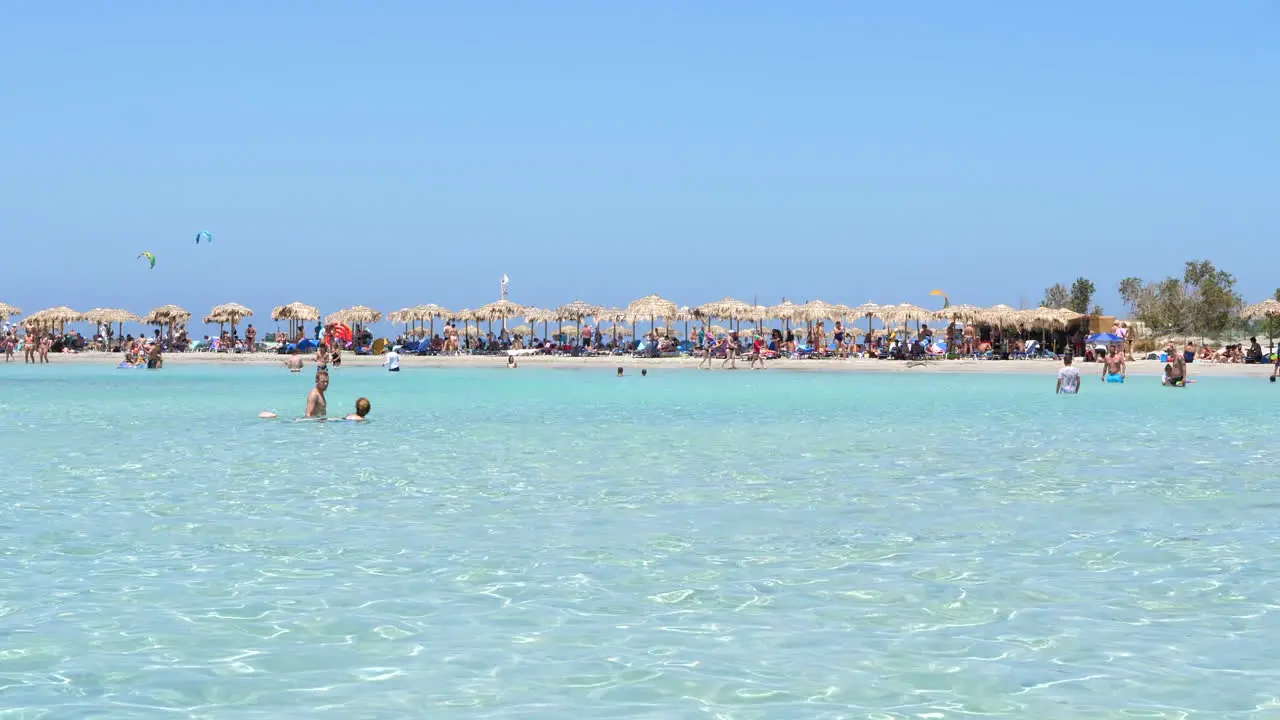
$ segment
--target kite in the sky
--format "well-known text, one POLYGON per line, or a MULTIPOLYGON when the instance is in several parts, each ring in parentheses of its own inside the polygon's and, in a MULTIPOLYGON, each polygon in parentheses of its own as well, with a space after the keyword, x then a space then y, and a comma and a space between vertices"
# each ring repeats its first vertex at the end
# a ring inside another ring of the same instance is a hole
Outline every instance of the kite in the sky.
POLYGON ((150 269, 154 269, 156 261, 155 255, 150 252, 142 252, 138 257, 138 259, 146 258, 149 262, 150 265, 150 269))
POLYGON ((200 244, 201 240, 203 240, 207 243, 212 243, 212 234, 207 231, 199 231, 196 236, 196 245, 200 244))
POLYGON ((930 292, 930 296, 942 296, 944 299, 944 309, 949 307, 949 298, 944 291, 936 289, 930 292))

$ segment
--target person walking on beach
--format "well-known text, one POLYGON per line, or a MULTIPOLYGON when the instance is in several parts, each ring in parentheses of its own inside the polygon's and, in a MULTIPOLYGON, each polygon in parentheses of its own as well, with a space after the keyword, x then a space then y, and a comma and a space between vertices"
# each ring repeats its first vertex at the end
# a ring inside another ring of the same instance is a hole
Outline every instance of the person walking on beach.
POLYGON ((1123 351, 1119 346, 1115 346, 1103 356, 1103 369, 1101 377, 1103 382, 1118 383, 1124 383, 1126 375, 1126 364, 1123 351))
POLYGON ((703 356, 696 369, 702 369, 704 362, 708 370, 712 369, 711 362, 714 350, 717 344, 711 334, 705 335, 705 343, 703 347, 703 356))
POLYGON ((249 324, 245 331, 245 340, 249 352, 253 353, 257 351, 256 338, 257 340, 257 332, 253 325, 249 324))
POLYGON ((725 358, 721 365, 723 370, 727 364, 733 363, 729 369, 736 369, 736 359, 738 348, 738 333, 735 331, 730 333, 728 337, 724 340, 723 346, 725 350, 725 358))
POLYGON ((1068 352, 1063 359, 1064 366, 1060 369, 1057 378, 1056 394, 1077 394, 1080 387, 1080 371, 1072 365, 1074 357, 1068 352))
POLYGON ((46 334, 40 339, 38 348, 40 364, 49 364, 49 353, 52 347, 53 343, 51 336, 46 334))
POLYGON ((757 363, 759 364, 761 370, 766 369, 763 354, 763 339, 761 335, 757 334, 752 338, 752 348, 750 358, 750 364, 749 368, 754 370, 757 363))
POLYGON ((315 386, 309 393, 306 405, 305 418, 318 418, 325 417, 327 413, 327 407, 325 393, 329 385, 329 372, 325 369, 320 369, 316 371, 315 386))

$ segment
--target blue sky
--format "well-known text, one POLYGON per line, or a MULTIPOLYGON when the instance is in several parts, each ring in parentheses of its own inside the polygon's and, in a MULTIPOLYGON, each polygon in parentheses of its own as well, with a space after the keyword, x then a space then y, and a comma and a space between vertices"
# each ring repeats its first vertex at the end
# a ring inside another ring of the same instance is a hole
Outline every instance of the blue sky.
POLYGON ((1118 310, 1118 279, 1179 274, 1185 260, 1204 257, 1235 273, 1247 300, 1257 301, 1279 286, 1280 224, 1275 207, 1280 138, 1280 6, 1267 0, 1206 2, 571 2, 58 2, 14 0, 0 9, 1 129, 0 224, 7 278, 0 299, 32 311, 47 306, 148 308, 173 301, 199 314, 232 299, 256 309, 263 323, 272 306, 301 299, 329 311, 360 302, 386 310, 429 301, 458 309, 494 300, 504 271, 515 301, 549 307, 578 298, 612 306, 655 291, 684 305, 723 297, 930 304, 929 289, 944 288, 956 302, 1037 304, 1046 285, 1089 276, 1107 310, 1118 310), (159 257, 154 272, 135 256, 146 249, 159 257), (199 229, 215 233, 213 246, 193 244, 199 229))

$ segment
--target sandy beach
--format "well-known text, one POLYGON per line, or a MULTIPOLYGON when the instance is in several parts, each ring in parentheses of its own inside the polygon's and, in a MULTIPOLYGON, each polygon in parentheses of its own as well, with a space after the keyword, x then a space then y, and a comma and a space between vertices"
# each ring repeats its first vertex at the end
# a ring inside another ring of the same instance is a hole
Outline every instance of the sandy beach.
MULTIPOLYGON (((1048 360, 933 360, 924 364, 872 359, 790 360, 769 361, 767 371, 802 372, 822 372, 979 373, 1055 375, 1062 365, 1060 361, 1048 360)), ((556 369, 635 368, 696 370, 699 361, 695 358, 636 358, 629 356, 579 357, 530 355, 518 358, 520 366, 556 369)), ((164 359, 167 365, 205 364, 228 365, 283 365, 284 356, 271 353, 223 354, 198 352, 165 354, 164 359)), ((405 368, 504 368, 507 356, 427 356, 401 355, 401 365, 405 368)), ((1190 377, 1265 377, 1271 374, 1270 365, 1220 364, 1195 362, 1190 367, 1190 377)), ((86 353, 51 355, 51 364, 118 364, 122 357, 117 353, 84 352, 86 353)), ((1165 365, 1157 361, 1140 360, 1128 363, 1128 374, 1138 376, 1160 376, 1165 365)), ((382 357, 344 354, 342 367, 381 367, 382 357)), ((1101 364, 1076 362, 1083 374, 1101 373, 1101 364)), ((739 371, 748 371, 748 361, 738 360, 739 371)), ((721 360, 714 360, 713 371, 720 371, 721 360)), ((308 356, 305 361, 308 366, 315 364, 308 356)))

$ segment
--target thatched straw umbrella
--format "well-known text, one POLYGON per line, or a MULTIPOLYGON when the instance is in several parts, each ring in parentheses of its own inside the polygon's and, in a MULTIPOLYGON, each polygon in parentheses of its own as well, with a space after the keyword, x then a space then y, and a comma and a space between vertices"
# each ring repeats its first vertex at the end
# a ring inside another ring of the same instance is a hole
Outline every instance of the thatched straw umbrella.
POLYGON ((597 317, 602 312, 603 308, 580 300, 576 300, 555 309, 556 319, 562 321, 574 321, 578 332, 580 334, 582 320, 588 317, 597 317))
POLYGON ((757 322, 767 316, 767 309, 762 307, 749 304, 731 297, 727 297, 720 300, 702 305, 697 308, 698 313, 708 319, 718 318, 726 320, 739 329, 742 319, 751 322, 757 322))
POLYGON ((956 304, 934 311, 934 315, 938 318, 950 321, 970 322, 977 321, 984 309, 968 304, 956 304))
POLYGON ((11 316, 20 315, 23 311, 19 308, 0 302, 0 322, 7 321, 11 316))
POLYGON ((405 317, 410 322, 416 322, 420 323, 425 322, 429 323, 431 336, 434 337, 434 320, 439 317, 449 317, 453 313, 445 307, 434 304, 424 304, 408 308, 405 317))
POLYGON ((107 326, 109 335, 111 324, 117 324, 117 336, 123 336, 122 328, 123 322, 141 322, 140 317, 126 310, 120 309, 96 308, 84 313, 84 318, 89 321, 101 326, 107 326))
POLYGON ((806 323, 811 323, 826 320, 834 320, 840 318, 840 309, 837 307, 820 300, 814 300, 804 304, 801 316, 806 323))
POLYGON ((780 304, 767 308, 768 317, 776 319, 782 322, 784 330, 789 330, 793 321, 801 321, 803 311, 801 306, 785 299, 780 304))
POLYGON ((38 311, 28 316, 28 320, 44 325, 62 325, 68 323, 83 321, 83 314, 70 308, 63 306, 58 307, 49 308, 38 311))
POLYGON ((630 334, 623 324, 627 322, 627 313, 625 309, 616 307, 604 308, 596 317, 597 322, 608 322, 612 323, 612 327, 610 331, 615 345, 620 334, 624 336, 630 334))
POLYGON ((1269 342, 1268 349, 1269 355, 1274 349, 1272 334, 1272 320, 1280 316, 1280 301, 1270 298, 1259 303, 1243 308, 1240 313, 1242 319, 1268 319, 1267 328, 1269 342))
POLYGON ((701 322, 705 324, 707 322, 707 318, 700 308, 691 308, 687 306, 682 306, 677 309, 677 314, 673 319, 678 322, 684 322, 684 336, 687 340, 690 336, 689 331, 689 322, 692 320, 701 322))
POLYGON ((868 323, 868 334, 872 334, 872 318, 879 317, 883 310, 882 306, 871 302, 868 302, 850 309, 848 314, 861 318, 865 318, 868 323))
POLYGON ((521 306, 505 298, 485 305, 476 311, 477 320, 482 318, 490 322, 490 333, 492 330, 491 325, 493 320, 501 320, 501 328, 506 329, 506 320, 517 317, 522 317, 526 310, 521 306))
POLYGON ((245 318, 253 316, 254 312, 248 307, 235 303, 227 303, 216 306, 211 310, 206 322, 216 322, 220 324, 230 323, 233 337, 236 335, 236 325, 245 318))
POLYGON ((881 319, 887 323, 896 323, 900 322, 905 325, 907 321, 914 320, 918 323, 937 317, 935 311, 930 310, 907 303, 882 308, 881 319))
POLYGON ((61 333, 64 329, 66 324, 83 321, 83 314, 66 307, 55 307, 38 311, 27 317, 27 322, 38 326, 52 328, 56 325, 61 333))
POLYGON ((548 328, 549 322, 556 321, 556 311, 533 307, 527 307, 522 317, 532 326, 542 322, 543 330, 542 336, 545 340, 549 332, 548 328))
POLYGON ((674 318, 678 312, 678 307, 674 302, 665 299, 655 294, 634 301, 628 305, 626 313, 627 319, 632 323, 634 335, 635 324, 638 320, 648 318, 651 328, 656 326, 655 322, 657 318, 674 318))
POLYGON ((289 320, 289 331, 288 338, 292 341, 304 332, 303 323, 320 319, 321 313, 317 307, 308 305, 301 302, 295 302, 290 304, 274 308, 272 312, 272 319, 277 321, 282 320, 289 320))
POLYGON ((355 306, 332 313, 326 317, 325 324, 345 324, 361 326, 375 323, 381 320, 383 316, 381 312, 366 306, 355 306))
POLYGON ((165 327, 165 336, 172 340, 175 325, 187 323, 191 316, 190 312, 179 306, 170 304, 155 308, 141 319, 144 324, 165 327))
POLYGON ((464 338, 474 335, 469 330, 471 320, 476 320, 476 311, 468 308, 464 308, 451 314, 448 319, 455 322, 459 320, 463 322, 464 326, 460 333, 464 338))

